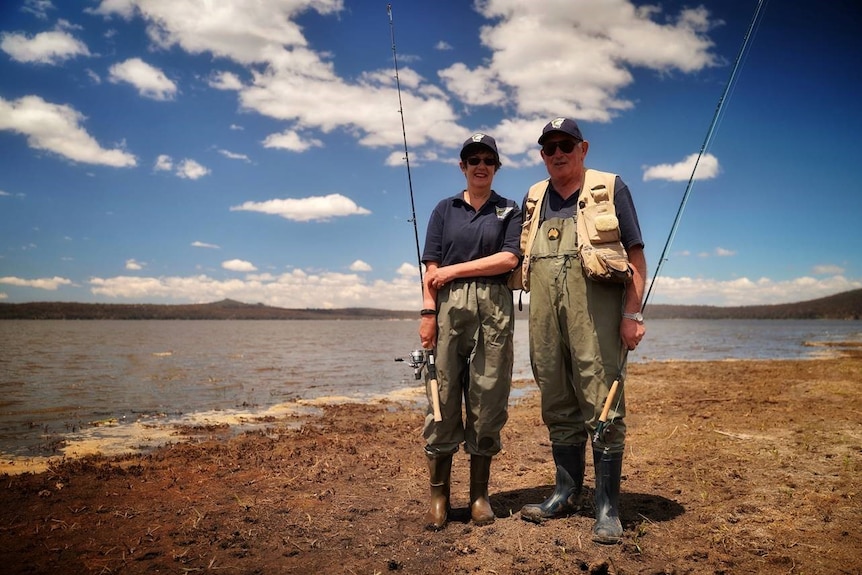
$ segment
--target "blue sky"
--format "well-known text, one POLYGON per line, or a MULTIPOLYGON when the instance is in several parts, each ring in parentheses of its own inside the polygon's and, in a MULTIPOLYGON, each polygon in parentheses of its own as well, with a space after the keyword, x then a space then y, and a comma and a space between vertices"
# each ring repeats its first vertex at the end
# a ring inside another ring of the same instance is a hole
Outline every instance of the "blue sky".
MULTIPOLYGON (((257 2, 185 0, 4 1, 0 13, 0 302, 50 301, 188 303, 229 299, 287 307, 367 307, 410 309, 422 306, 387 2, 364 0, 261 0, 257 2)), ((461 142, 476 130, 497 138, 504 164, 493 185, 500 194, 520 201, 530 184, 544 177, 536 140, 545 122, 557 116, 575 117, 591 144, 587 165, 620 174, 634 193, 652 277, 693 167, 758 0, 642 3, 619 0, 409 0, 394 0, 392 10, 406 136, 420 242, 433 205, 464 187, 456 161, 461 142)), ((859 95, 862 91, 862 8, 856 0, 809 1, 767 1, 711 142, 649 303, 736 305, 800 301, 862 287, 862 214, 859 95)))

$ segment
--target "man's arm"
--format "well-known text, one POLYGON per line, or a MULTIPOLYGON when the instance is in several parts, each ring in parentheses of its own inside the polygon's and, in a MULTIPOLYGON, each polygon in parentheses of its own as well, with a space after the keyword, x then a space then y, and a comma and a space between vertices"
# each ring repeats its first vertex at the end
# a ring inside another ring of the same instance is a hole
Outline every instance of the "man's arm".
MULTIPOLYGON (((631 282, 626 285, 624 308, 624 313, 636 313, 641 311, 646 282, 647 269, 643 246, 637 246, 628 250, 629 261, 633 270, 633 276, 631 282)), ((629 350, 634 350, 645 335, 645 328, 643 323, 622 317, 620 327, 620 335, 623 342, 629 350)))

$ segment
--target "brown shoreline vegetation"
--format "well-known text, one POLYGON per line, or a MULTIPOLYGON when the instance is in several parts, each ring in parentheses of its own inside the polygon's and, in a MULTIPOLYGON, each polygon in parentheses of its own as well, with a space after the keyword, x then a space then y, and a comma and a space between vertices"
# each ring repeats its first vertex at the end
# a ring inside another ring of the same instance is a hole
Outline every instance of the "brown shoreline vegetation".
MULTIPOLYGON (((540 419, 537 393, 516 394, 504 432, 504 451, 493 461, 490 491, 496 522, 479 528, 468 521, 468 457, 460 452, 453 465, 452 512, 448 526, 436 534, 422 528, 429 486, 420 433, 424 413, 415 407, 392 403, 329 405, 321 416, 297 426, 294 420, 274 421, 265 429, 235 436, 222 429, 203 430, 145 454, 67 460, 40 474, 0 475, 0 563, 8 574, 218 573, 239 574, 556 574, 851 574, 862 570, 862 393, 862 348, 842 345, 838 357, 795 361, 659 362, 630 365, 626 384, 630 431, 623 471, 621 510, 625 533, 622 545, 600 546, 591 542, 593 476, 588 462, 585 503, 579 514, 537 525, 521 521, 518 510, 526 503, 540 501, 552 491, 553 470, 546 430, 540 419)), ((533 383, 525 380, 518 385, 532 390, 533 383)))

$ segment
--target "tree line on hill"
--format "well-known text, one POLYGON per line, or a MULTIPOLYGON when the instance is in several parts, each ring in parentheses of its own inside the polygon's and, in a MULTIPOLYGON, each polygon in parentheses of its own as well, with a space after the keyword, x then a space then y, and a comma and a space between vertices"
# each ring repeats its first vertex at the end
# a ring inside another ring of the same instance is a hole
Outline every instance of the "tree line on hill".
MULTIPOLYGON (((143 320, 156 319, 191 320, 199 319, 272 320, 284 319, 303 320, 326 319, 348 320, 363 319, 417 319, 417 311, 389 310, 372 308, 296 309, 273 307, 262 304, 249 304, 227 299, 216 302, 203 304, 118 304, 57 302, 0 303, 0 319, 62 319, 66 320, 111 319, 143 320)), ((786 304, 743 306, 712 306, 653 304, 647 306, 645 313, 646 319, 825 319, 858 320, 862 317, 862 288, 818 299, 786 304)), ((527 305, 519 315, 525 316, 527 305)))

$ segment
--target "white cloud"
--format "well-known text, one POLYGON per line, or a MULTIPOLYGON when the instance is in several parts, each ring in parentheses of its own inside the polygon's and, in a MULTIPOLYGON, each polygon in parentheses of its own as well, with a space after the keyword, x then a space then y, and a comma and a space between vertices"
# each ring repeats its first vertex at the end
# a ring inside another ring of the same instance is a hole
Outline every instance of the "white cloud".
POLYGON ((147 32, 152 42, 159 47, 166 49, 176 46, 189 53, 198 54, 209 52, 217 56, 230 58, 247 65, 271 61, 273 53, 296 47, 305 46, 307 42, 300 27, 294 20, 301 13, 313 10, 323 15, 332 14, 343 10, 343 0, 307 0, 243 2, 212 2, 208 0, 185 0, 181 2, 153 2, 149 0, 103 0, 93 13, 109 16, 116 14, 128 19, 139 13, 148 23, 147 32))
POLYGON ((220 249, 220 246, 213 244, 203 242, 199 241, 195 241, 191 243, 191 246, 196 247, 211 249, 220 249))
POLYGON ((19 33, 3 33, 0 37, 0 48, 16 62, 55 65, 77 56, 91 56, 86 44, 61 29, 37 34, 32 37, 19 33))
POLYGON ((243 84, 237 75, 231 72, 216 72, 208 82, 208 85, 216 89, 223 90, 232 90, 236 91, 243 88, 243 84))
MULTIPOLYGON (((314 272, 296 269, 280 275, 266 274, 249 274, 242 278, 220 280, 203 275, 184 277, 141 277, 123 276, 108 278, 91 278, 90 283, 92 294, 131 301, 151 301, 155 298, 183 302, 204 302, 227 298, 248 302, 262 302, 268 305, 291 308, 322 307, 339 308, 356 306, 406 310, 415 308, 419 292, 418 266, 403 262, 390 280, 370 280, 357 273, 314 272)), ((727 281, 686 277, 674 278, 662 276, 657 283, 650 304, 714 305, 725 306, 788 303, 824 297, 845 291, 862 288, 862 281, 836 276, 819 279, 805 277, 781 281, 741 278, 727 281)), ((233 271, 248 272, 247 268, 233 271)))
MULTIPOLYGON (((451 161, 451 155, 438 152, 451 149, 475 127, 460 126, 461 104, 489 106, 505 112, 506 120, 487 129, 496 136, 502 128, 508 133, 497 141, 508 155, 521 157, 506 161, 510 165, 530 165, 541 161, 535 151, 536 130, 550 117, 565 115, 588 121, 607 121, 636 105, 620 94, 634 82, 633 69, 642 68, 660 73, 695 72, 718 63, 707 33, 715 24, 704 7, 669 14, 654 6, 637 7, 628 1, 589 2, 572 11, 570 2, 526 2, 511 0, 485 0, 473 4, 487 20, 480 37, 485 50, 475 68, 457 61, 429 81, 408 66, 399 70, 402 107, 410 116, 412 153, 429 161, 451 161), (555 85, 553 94, 535 87, 555 85), (523 38, 541 38, 535 42, 524 42, 523 38), (442 78, 442 87, 432 83, 442 78)), ((249 79, 243 83, 235 72, 217 72, 209 82, 215 88, 236 91, 241 108, 289 123, 291 129, 268 137, 265 145, 299 152, 321 143, 310 134, 315 130, 326 134, 338 129, 352 134, 363 146, 396 148, 403 142, 393 69, 371 70, 350 81, 338 76, 329 53, 309 42, 297 22, 302 14, 312 11, 333 17, 346 8, 343 0, 300 0, 245 3, 193 1, 171 2, 144 0, 103 0, 91 13, 128 18, 141 17, 146 23, 149 36, 155 48, 177 48, 191 54, 207 53, 243 66, 249 79)), ((438 42, 436 50, 449 49, 448 43, 438 42)))
POLYGON ((862 288, 862 281, 848 279, 840 275, 819 279, 804 277, 780 281, 763 278, 756 279, 742 278, 727 280, 682 277, 678 278, 659 277, 654 288, 652 303, 670 303, 682 305, 714 305, 723 306, 760 305, 788 303, 817 299, 845 291, 862 288))
POLYGON ((440 71, 439 75, 449 89, 468 105, 489 105, 506 99, 506 93, 497 80, 495 72, 488 68, 478 68, 470 71, 463 63, 456 63, 447 69, 440 71))
POLYGON ((154 165, 154 171, 169 171, 173 169, 173 161, 171 157, 167 155, 163 154, 158 156, 154 165))
POLYGON ((632 3, 620 1, 583 3, 573 10, 571 2, 516 2, 512 0, 489 0, 476 4, 480 13, 494 23, 483 28, 480 35, 482 42, 492 53, 491 58, 475 71, 481 75, 492 75, 511 94, 508 99, 524 117, 565 115, 591 121, 607 121, 620 112, 632 108, 634 103, 619 96, 620 91, 634 81, 630 68, 641 67, 663 72, 674 70, 692 72, 715 64, 715 58, 708 51, 713 45, 705 35, 709 25, 706 9, 683 10, 673 23, 655 7, 636 7, 632 3), (555 85, 554 94, 534 87, 555 85), (524 42, 523 38, 536 38, 542 41, 524 42))
POLYGON ((357 272, 368 272, 372 271, 372 267, 367 263, 361 260, 356 260, 349 267, 350 271, 357 272))
MULTIPOLYGON (((719 257, 729 257, 734 256, 738 253, 735 251, 720 247, 716 247, 712 252, 707 251, 703 251, 698 253, 698 257, 702 258, 719 257)), ((691 254, 690 252, 684 251, 677 254, 686 256, 691 254)))
POLYGON ((120 149, 105 150, 79 125, 85 120, 84 116, 70 106, 50 103, 35 95, 29 95, 13 101, 8 101, 0 97, 0 130, 7 130, 26 135, 28 144, 31 148, 50 151, 77 162, 122 167, 134 167, 137 163, 135 156, 120 149))
POLYGON ((244 277, 221 280, 204 275, 185 277, 144 277, 122 276, 106 278, 93 278, 89 281, 91 294, 134 302, 160 300, 169 300, 179 302, 207 302, 227 298, 248 302, 262 302, 273 306, 289 308, 324 308, 369 307, 406 310, 415 309, 419 295, 419 279, 417 267, 405 263, 391 280, 369 280, 357 273, 311 272, 297 269, 280 275, 264 274, 249 274, 244 277))
POLYGON ((47 278, 31 279, 30 280, 11 276, 0 277, 0 284, 3 284, 40 289, 51 291, 56 291, 61 285, 71 285, 72 281, 68 279, 60 277, 47 278))
POLYGON ((845 268, 841 266, 832 264, 824 264, 815 266, 812 271, 815 275, 841 275, 845 272, 845 268))
POLYGON ((453 50, 453 48, 448 42, 441 40, 442 41, 438 41, 436 45, 435 43, 434 49, 440 51, 448 51, 453 50))
POLYGON ((231 207, 230 211, 248 211, 259 212, 279 216, 289 220, 304 222, 305 221, 327 221, 334 217, 341 217, 355 215, 369 215, 370 211, 357 205, 350 199, 340 194, 331 194, 324 196, 314 196, 298 199, 275 199, 262 202, 245 202, 241 205, 231 207))
POLYGON ((222 262, 222 268, 232 271, 243 272, 250 272, 258 270, 253 264, 247 261, 237 259, 233 259, 222 262))
POLYGON ((143 269, 145 264, 138 262, 134 259, 128 259, 125 264, 125 269, 135 271, 143 269))
POLYGON ((47 11, 55 8, 50 0, 25 0, 24 5, 21 9, 23 12, 30 13, 40 19, 48 19, 47 11))
POLYGON ((687 181, 689 180, 697 162, 697 168, 694 179, 703 180, 715 178, 719 174, 720 168, 718 159, 710 153, 705 154, 697 161, 699 154, 695 153, 688 156, 683 160, 674 164, 664 164, 644 168, 643 181, 656 180, 681 181, 687 181))
POLYGON ((113 83, 125 82, 134 86, 141 96, 156 100, 171 100, 177 92, 177 86, 160 70, 148 64, 139 58, 131 58, 121 63, 112 65, 109 70, 109 80, 113 83))
POLYGON ((211 170, 191 159, 185 159, 176 164, 170 156, 165 154, 160 154, 157 158, 153 168, 156 171, 170 171, 176 168, 175 173, 179 178, 195 180, 210 174, 211 170))
POLYGON ((228 158, 238 160, 242 160, 246 162, 251 162, 248 156, 244 154, 236 153, 223 149, 218 149, 219 153, 228 158))
POLYGON ((176 173, 180 178, 196 180, 211 173, 211 171, 194 160, 188 159, 184 159, 178 164, 176 173))
POLYGON ((263 142, 264 148, 276 148, 285 149, 296 152, 303 152, 313 147, 323 147, 323 143, 319 140, 312 138, 305 140, 294 130, 286 130, 282 133, 268 135, 263 142))
MULTIPOLYGON (((291 122, 304 129, 317 129, 327 133, 337 128, 355 131, 361 138, 361 143, 370 146, 397 145, 401 139, 397 108, 398 97, 391 72, 364 76, 357 82, 347 82, 336 75, 328 54, 313 51, 296 20, 300 14, 310 11, 330 16, 344 9, 343 0, 295 0, 290 2, 218 3, 190 0, 178 3, 137 0, 104 1, 93 12, 107 16, 118 15, 127 18, 139 16, 147 22, 148 32, 154 45, 161 48, 178 47, 192 54, 209 53, 247 67, 252 82, 239 89, 237 79, 223 74, 214 81, 223 89, 238 89, 241 107, 275 118, 291 122), (390 122, 379 120, 388 117, 390 122)), ((455 123, 456 116, 441 90, 425 82, 404 95, 404 105, 416 120, 422 142, 433 141, 451 145, 451 133, 468 132, 455 123)), ((403 70, 404 79, 410 76, 410 70, 403 70)))
POLYGON ((7 196, 5 197, 11 196, 11 194, 2 190, 0 190, 0 197, 7 196))
POLYGON ((419 266, 407 263, 403 263, 399 267, 396 272, 400 277, 415 277, 418 281, 419 275, 419 266))

